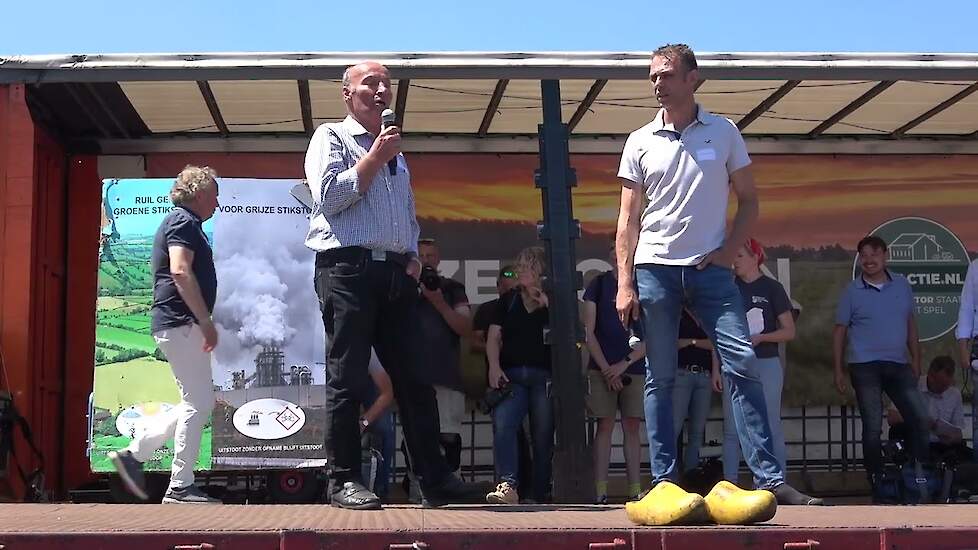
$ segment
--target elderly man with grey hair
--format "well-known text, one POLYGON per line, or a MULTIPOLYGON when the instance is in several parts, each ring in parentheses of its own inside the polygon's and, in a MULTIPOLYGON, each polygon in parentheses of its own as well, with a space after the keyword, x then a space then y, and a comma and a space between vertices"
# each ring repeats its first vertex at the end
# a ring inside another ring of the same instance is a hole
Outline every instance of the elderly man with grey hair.
POLYGON ((202 432, 215 401, 211 372, 211 353, 217 344, 218 336, 211 316, 216 299, 217 281, 211 247, 202 227, 203 222, 211 218, 218 207, 218 186, 215 172, 207 167, 187 166, 177 177, 170 194, 174 207, 161 222, 154 239, 151 261, 154 280, 151 325, 153 337, 169 363, 181 393, 180 403, 137 436, 125 450, 108 453, 124 485, 131 493, 144 500, 148 498, 141 466, 170 438, 174 438, 174 453, 169 486, 162 503, 221 504, 195 487, 193 469, 198 457, 202 432))
POLYGON ((377 495, 364 486, 360 473, 360 428, 370 424, 358 416, 371 384, 367 366, 372 346, 391 378, 411 462, 420 482, 424 505, 436 506, 471 497, 472 492, 450 471, 439 444, 440 427, 434 389, 419 378, 420 333, 418 319, 418 278, 421 267, 417 246, 419 232, 408 166, 402 153, 400 130, 395 126, 382 128, 382 114, 392 100, 391 78, 387 68, 377 62, 364 62, 346 69, 341 92, 349 115, 341 122, 324 124, 315 131, 307 150, 304 168, 314 202, 306 245, 316 252, 315 284, 329 347, 327 358, 325 448, 331 476, 329 500, 332 505, 350 509, 378 509, 381 505, 377 495))

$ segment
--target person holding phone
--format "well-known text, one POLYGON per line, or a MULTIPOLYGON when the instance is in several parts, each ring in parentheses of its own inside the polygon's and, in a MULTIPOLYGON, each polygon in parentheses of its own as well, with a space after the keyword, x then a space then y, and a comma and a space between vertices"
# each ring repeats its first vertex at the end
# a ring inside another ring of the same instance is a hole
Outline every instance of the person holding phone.
POLYGON ((519 473, 517 435, 525 417, 529 414, 533 452, 532 500, 539 503, 549 501, 552 466, 551 457, 553 450, 554 420, 550 394, 551 371, 550 350, 545 337, 549 320, 549 299, 541 287, 545 261, 543 247, 529 247, 520 252, 515 263, 519 285, 500 298, 487 335, 488 383, 492 388, 509 387, 512 394, 493 409, 493 450, 498 484, 495 490, 486 495, 487 502, 497 504, 518 504, 520 500, 517 488, 519 473))

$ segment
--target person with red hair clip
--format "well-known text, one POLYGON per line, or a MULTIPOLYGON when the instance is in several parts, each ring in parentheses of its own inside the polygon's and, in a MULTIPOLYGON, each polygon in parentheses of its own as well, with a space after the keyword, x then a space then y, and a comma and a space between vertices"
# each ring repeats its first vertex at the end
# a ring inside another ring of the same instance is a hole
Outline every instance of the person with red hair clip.
MULTIPOLYGON (((738 252, 734 261, 734 271, 746 312, 751 340, 755 350, 757 370, 761 381, 770 421, 770 428, 775 455, 782 469, 786 471, 786 448, 780 412, 784 373, 778 346, 795 338, 795 326, 791 302, 783 286, 776 280, 765 275, 760 269, 765 259, 763 246, 751 237, 738 252)), ((723 463, 724 478, 736 485, 742 454, 739 440, 732 417, 729 387, 722 391, 724 414, 723 463)))

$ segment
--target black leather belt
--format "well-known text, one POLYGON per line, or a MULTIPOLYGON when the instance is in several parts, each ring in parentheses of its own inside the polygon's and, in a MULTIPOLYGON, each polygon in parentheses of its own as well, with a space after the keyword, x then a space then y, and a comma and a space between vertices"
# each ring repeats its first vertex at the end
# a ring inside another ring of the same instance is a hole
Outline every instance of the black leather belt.
POLYGON ((703 373, 707 373, 711 370, 706 368, 699 365, 691 364, 680 364, 679 367, 690 372, 696 374, 703 373))
POLYGON ((329 267, 338 263, 348 263, 355 264, 364 260, 381 261, 390 261, 405 268, 412 257, 408 254, 389 251, 377 250, 356 246, 350 246, 317 252, 316 257, 316 267, 329 267))

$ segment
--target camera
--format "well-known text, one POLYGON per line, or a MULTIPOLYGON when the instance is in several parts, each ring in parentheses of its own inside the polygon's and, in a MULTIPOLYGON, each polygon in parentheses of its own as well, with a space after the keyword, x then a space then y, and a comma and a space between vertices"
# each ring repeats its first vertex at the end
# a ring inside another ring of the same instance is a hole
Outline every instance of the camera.
POLYGON ((490 414, 492 410, 511 395, 513 390, 508 385, 497 388, 489 388, 483 397, 476 402, 476 405, 479 411, 486 415, 490 414))
POLYGON ((430 291, 437 290, 440 286, 441 278, 436 269, 430 266, 424 266, 421 271, 418 282, 430 291))

